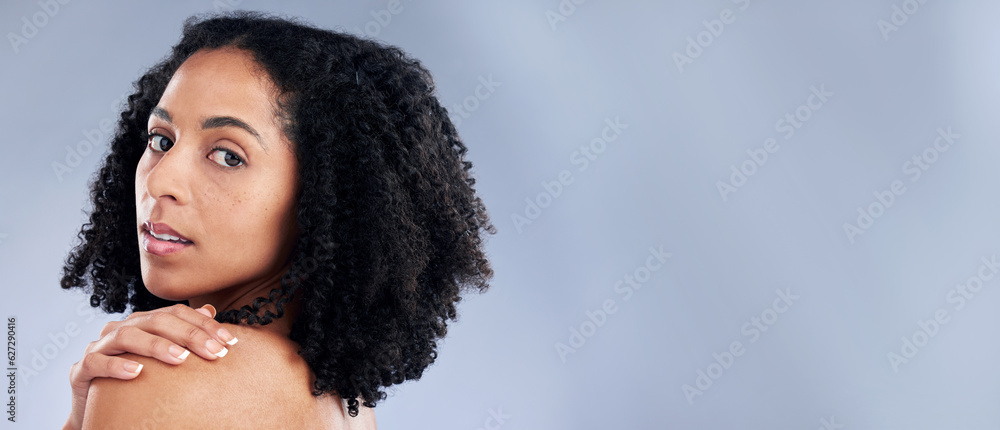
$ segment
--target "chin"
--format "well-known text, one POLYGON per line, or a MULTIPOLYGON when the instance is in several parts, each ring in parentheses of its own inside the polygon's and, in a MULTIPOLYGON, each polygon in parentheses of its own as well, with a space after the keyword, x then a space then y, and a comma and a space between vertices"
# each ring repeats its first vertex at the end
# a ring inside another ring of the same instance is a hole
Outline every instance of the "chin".
POLYGON ((148 291, 152 294, 164 300, 177 301, 184 301, 192 297, 191 282, 180 282, 180 280, 170 276, 159 276, 151 274, 144 274, 143 279, 143 283, 148 291))

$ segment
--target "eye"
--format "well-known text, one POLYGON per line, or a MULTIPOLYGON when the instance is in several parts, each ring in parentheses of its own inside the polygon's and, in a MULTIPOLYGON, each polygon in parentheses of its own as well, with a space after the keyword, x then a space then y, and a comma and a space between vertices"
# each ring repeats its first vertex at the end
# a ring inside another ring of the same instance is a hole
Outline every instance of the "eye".
POLYGON ((159 152, 164 152, 169 150, 173 146, 173 142, 168 138, 162 135, 158 134, 151 134, 149 137, 148 146, 153 150, 159 152))
POLYGON ((243 164, 243 160, 235 153, 226 149, 219 147, 214 147, 209 157, 214 162, 225 167, 237 167, 243 164))

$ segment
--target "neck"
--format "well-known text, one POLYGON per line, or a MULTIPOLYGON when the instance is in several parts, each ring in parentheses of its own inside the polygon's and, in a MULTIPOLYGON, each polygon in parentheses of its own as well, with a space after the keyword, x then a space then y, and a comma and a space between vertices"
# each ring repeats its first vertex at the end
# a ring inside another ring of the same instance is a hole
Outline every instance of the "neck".
MULTIPOLYGON (((192 308, 198 308, 207 304, 213 305, 219 313, 229 310, 238 310, 244 306, 251 306, 255 298, 262 297, 268 298, 272 289, 280 287, 280 280, 282 275, 287 272, 288 266, 266 278, 250 285, 233 288, 229 288, 201 296, 193 297, 188 300, 189 304, 192 308)), ((271 323, 259 327, 288 337, 290 333, 292 324, 300 312, 300 294, 296 294, 293 300, 283 305, 284 313, 281 318, 273 319, 271 323)), ((275 304, 264 304, 256 314, 263 316, 267 310, 276 315, 277 311, 275 304)))

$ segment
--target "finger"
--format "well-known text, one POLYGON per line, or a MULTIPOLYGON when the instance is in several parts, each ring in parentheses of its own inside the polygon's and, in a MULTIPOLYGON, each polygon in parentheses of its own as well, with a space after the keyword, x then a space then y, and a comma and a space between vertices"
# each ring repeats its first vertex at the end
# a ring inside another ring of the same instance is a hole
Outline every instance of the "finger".
POLYGON ((182 305, 177 305, 170 308, 169 312, 180 318, 185 320, 192 324, 200 327, 213 336, 217 341, 231 346, 238 341, 229 331, 224 328, 222 324, 213 319, 216 314, 216 310, 214 306, 210 304, 206 304, 200 308, 195 309, 182 305))
POLYGON ((211 318, 214 318, 216 314, 216 309, 210 304, 206 304, 201 307, 195 310, 211 318))
POLYGON ((91 380, 98 377, 109 377, 119 379, 133 379, 141 373, 142 368, 142 364, 137 362, 120 357, 114 356, 108 356, 97 353, 91 353, 84 356, 82 360, 74 365, 71 371, 71 384, 74 388, 78 387, 89 386, 91 380))
MULTIPOLYGON (((235 344, 237 340, 215 320, 199 311, 182 304, 178 304, 167 308, 135 313, 121 327, 132 326, 137 327, 149 333, 160 336, 188 349, 207 360, 213 360, 228 354, 228 349, 224 346, 235 344)), ((112 339, 105 341, 102 337, 99 350, 108 355, 115 355, 119 353, 118 349, 127 348, 132 348, 127 341, 114 344, 112 339)), ((208 306, 210 310, 214 311, 214 307, 208 306)), ((141 351, 131 351, 141 354, 141 351)), ((210 311, 204 307, 203 311, 210 311)))
POLYGON ((211 304, 207 304, 197 309, 181 304, 177 304, 172 306, 151 311, 140 312, 132 314, 129 318, 135 317, 139 320, 148 320, 155 317, 158 314, 166 312, 174 315, 192 324, 200 327, 213 338, 222 344, 231 345, 235 344, 238 340, 218 322, 214 320, 216 309, 211 304))
POLYGON ((122 324, 122 321, 112 321, 105 324, 100 333, 100 337, 103 337, 120 325, 122 324))
POLYGON ((177 344, 206 359, 213 360, 225 356, 228 352, 227 346, 209 333, 216 333, 223 327, 219 323, 188 307, 186 312, 181 312, 183 318, 169 312, 161 312, 150 314, 145 319, 137 320, 136 327, 154 335, 159 336, 177 344))
POLYGON ((128 352, 157 359, 163 362, 176 365, 181 363, 189 356, 190 351, 161 336, 147 332, 141 328, 129 325, 121 327, 104 338, 98 341, 99 345, 95 348, 94 352, 110 356, 128 352))

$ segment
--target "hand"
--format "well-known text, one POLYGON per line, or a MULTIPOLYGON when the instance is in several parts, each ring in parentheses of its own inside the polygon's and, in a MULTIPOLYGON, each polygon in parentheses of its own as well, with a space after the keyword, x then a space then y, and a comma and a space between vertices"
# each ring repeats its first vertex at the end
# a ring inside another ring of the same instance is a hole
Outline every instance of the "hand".
POLYGON ((208 360, 214 360, 224 356, 228 351, 224 346, 235 344, 237 339, 213 319, 216 311, 212 305, 208 304, 196 310, 182 304, 145 312, 135 312, 122 321, 108 322, 102 330, 99 339, 89 344, 82 359, 73 365, 70 372, 70 384, 72 388, 72 411, 63 429, 77 430, 81 428, 91 380, 100 377, 108 377, 127 380, 137 377, 141 371, 141 363, 115 356, 126 352, 149 357, 174 365, 182 363, 189 355, 191 351, 208 360))

